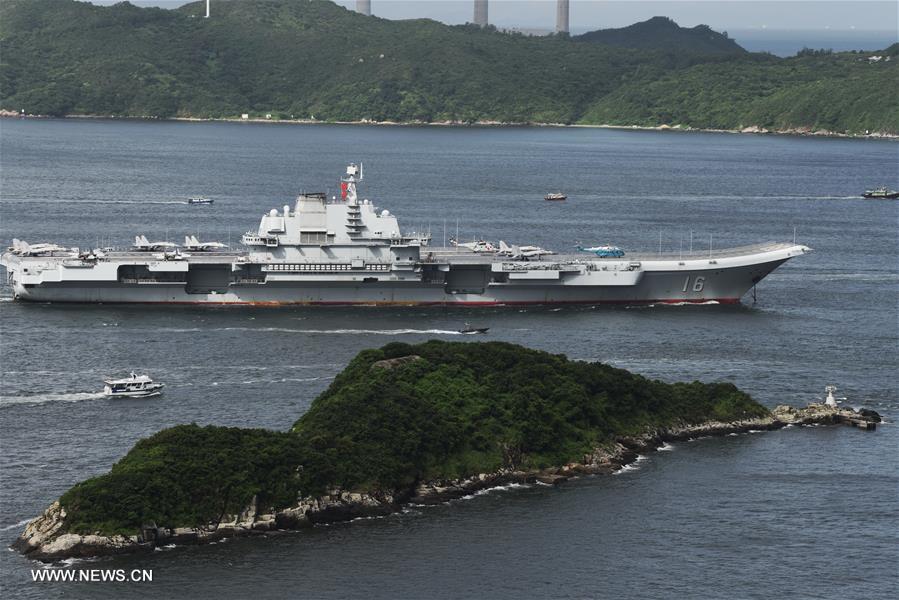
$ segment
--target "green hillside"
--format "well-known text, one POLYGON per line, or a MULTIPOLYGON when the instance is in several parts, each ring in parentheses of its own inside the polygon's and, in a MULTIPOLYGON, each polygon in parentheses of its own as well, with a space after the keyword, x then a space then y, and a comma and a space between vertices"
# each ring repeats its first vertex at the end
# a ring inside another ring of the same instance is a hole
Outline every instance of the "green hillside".
POLYGON ((746 51, 726 35, 714 31, 706 25, 700 25, 693 28, 681 28, 671 19, 664 17, 654 17, 646 21, 622 28, 598 30, 579 35, 575 39, 582 41, 630 48, 671 51, 688 54, 742 54, 746 51))
POLYGON ((852 53, 811 53, 784 59, 766 55, 750 55, 736 64, 729 62, 708 63, 666 73, 657 78, 627 82, 589 107, 581 118, 587 122, 650 126, 664 123, 706 128, 737 129, 753 125, 774 130, 802 127, 817 130, 860 132, 869 131, 899 132, 899 85, 890 84, 899 81, 899 64, 896 44, 889 51, 893 58, 890 62, 870 63, 862 56, 852 53))
POLYGON ((896 91, 899 59, 871 64, 861 55, 846 53, 784 59, 746 53, 729 39, 704 27, 683 29, 663 18, 619 30, 599 32, 604 38, 533 37, 468 26, 448 26, 429 20, 392 21, 359 15, 327 1, 265 0, 217 1, 212 19, 200 18, 205 4, 197 1, 175 10, 136 7, 125 2, 107 8, 70 0, 4 0, 0 5, 0 109, 31 114, 233 118, 242 114, 328 121, 513 122, 642 125, 682 124, 697 127, 825 127, 842 132, 884 131, 899 134, 896 91))

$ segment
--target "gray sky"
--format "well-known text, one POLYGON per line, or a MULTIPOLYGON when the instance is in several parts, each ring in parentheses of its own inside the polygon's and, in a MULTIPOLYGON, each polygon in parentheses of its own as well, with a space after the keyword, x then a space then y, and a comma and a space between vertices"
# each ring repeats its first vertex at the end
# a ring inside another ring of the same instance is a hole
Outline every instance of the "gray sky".
MULTIPOLYGON (((736 30, 883 31, 897 31, 899 27, 899 3, 893 0, 674 0, 572 0, 570 10, 571 28, 574 33, 595 29, 624 26, 659 15, 671 17, 681 25, 689 27, 704 23, 717 30, 736 30)), ((473 0, 372 0, 373 15, 391 19, 429 18, 452 24, 472 21, 473 0)), ((489 0, 489 21, 501 28, 552 29, 555 19, 555 0, 489 0)), ((131 0, 132 4, 172 8, 187 3, 183 0, 131 0)), ((337 3, 351 8, 355 6, 355 0, 338 0, 337 3)), ((96 4, 114 4, 117 0, 90 0, 96 4)), ((213 12, 216 3, 224 0, 212 0, 213 12)))

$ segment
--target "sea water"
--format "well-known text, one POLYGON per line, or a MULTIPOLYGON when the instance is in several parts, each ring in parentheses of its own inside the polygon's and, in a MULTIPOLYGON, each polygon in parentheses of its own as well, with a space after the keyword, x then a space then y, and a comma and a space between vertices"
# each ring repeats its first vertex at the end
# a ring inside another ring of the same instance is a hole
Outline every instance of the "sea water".
POLYGON ((592 361, 602 361, 665 381, 732 381, 769 407, 821 400, 825 384, 837 385, 847 405, 874 408, 889 421, 871 433, 845 427, 813 427, 679 443, 650 455, 616 477, 588 477, 556 487, 529 486, 473 496, 434 507, 412 507, 401 514, 273 536, 60 566, 64 568, 153 569, 153 583, 111 584, 32 583, 30 569, 42 567, 13 552, 0 552, 0 579, 5 597, 28 598, 347 598, 722 598, 890 598, 895 596, 899 559, 897 335, 897 201, 863 201, 859 193, 873 186, 899 187, 897 143, 888 141, 568 128, 383 127, 71 120, 3 120, 0 124, 0 241, 57 242, 71 247, 128 246, 137 234, 181 243, 185 234, 233 244, 271 207, 280 207, 304 190, 334 193, 346 162, 364 162, 363 196, 396 214, 405 230, 429 230, 438 244, 446 235, 572 250, 575 244, 614 244, 633 252, 665 250, 693 251, 792 238, 815 249, 776 270, 739 306, 582 307, 558 309, 248 308, 30 305, 11 301, 9 286, 0 289, 0 542, 8 546, 31 519, 76 482, 106 472, 136 441, 170 425, 191 423, 287 429, 359 350, 392 342, 504 340, 592 361), (110 400, 99 395, 103 378, 135 370, 167 384, 162 397, 110 400), (491 328, 487 336, 457 336, 465 321, 491 328), (188 206, 188 196, 214 197, 214 206, 188 206), (568 193, 565 203, 543 202, 549 190, 568 193))

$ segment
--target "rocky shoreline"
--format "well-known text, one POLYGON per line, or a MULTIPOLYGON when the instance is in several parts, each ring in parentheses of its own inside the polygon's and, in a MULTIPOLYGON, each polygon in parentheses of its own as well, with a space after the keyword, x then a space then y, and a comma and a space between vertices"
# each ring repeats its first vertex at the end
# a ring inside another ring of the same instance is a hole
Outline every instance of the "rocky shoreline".
POLYGON ((542 470, 520 470, 512 467, 457 480, 423 482, 411 489, 396 493, 374 492, 353 492, 335 489, 320 497, 301 497, 294 506, 278 511, 266 511, 258 506, 255 498, 240 514, 224 516, 220 522, 203 527, 167 527, 151 523, 144 525, 136 536, 65 533, 66 513, 57 500, 40 516, 29 522, 11 547, 31 559, 48 562, 72 558, 86 558, 149 551, 162 546, 207 543, 229 537, 257 535, 280 531, 300 529, 364 517, 385 516, 399 511, 407 504, 435 504, 462 497, 481 490, 516 483, 522 484, 535 483, 557 485, 573 477, 595 474, 611 474, 636 461, 640 454, 655 450, 667 443, 698 438, 779 429, 789 425, 832 424, 854 421, 880 422, 877 413, 812 404, 802 410, 782 405, 774 409, 769 416, 728 423, 716 421, 650 431, 638 436, 623 437, 584 456, 582 461, 542 470))
POLYGON ((876 131, 868 133, 853 133, 825 130, 818 130, 808 127, 794 127, 783 129, 769 129, 755 125, 736 129, 724 129, 662 124, 654 126, 600 124, 531 122, 509 122, 482 120, 472 122, 456 121, 376 121, 367 119, 348 121, 325 121, 313 119, 283 119, 252 117, 245 118, 211 117, 177 117, 129 116, 73 114, 62 117, 53 117, 45 115, 20 114, 13 111, 0 109, 0 118, 44 119, 49 118, 112 120, 206 122, 259 123, 297 125, 360 125, 394 127, 543 127, 566 128, 590 128, 647 131, 694 132, 768 135, 786 135, 808 137, 899 140, 899 133, 876 131))

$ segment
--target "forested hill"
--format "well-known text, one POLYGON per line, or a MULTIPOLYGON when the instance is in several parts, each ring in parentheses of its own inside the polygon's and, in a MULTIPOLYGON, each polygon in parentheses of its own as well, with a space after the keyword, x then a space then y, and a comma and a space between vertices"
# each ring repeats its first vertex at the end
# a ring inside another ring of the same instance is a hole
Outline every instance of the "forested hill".
POLYGON ((706 25, 699 25, 693 28, 682 28, 669 18, 659 16, 624 28, 597 30, 578 36, 577 40, 630 48, 663 50, 684 53, 719 54, 741 54, 747 52, 724 33, 715 32, 706 25))
POLYGON ((858 133, 866 130, 899 133, 897 47, 889 49, 890 60, 872 62, 859 53, 811 53, 786 59, 740 51, 716 52, 696 46, 695 36, 671 23, 649 48, 622 47, 607 39, 594 42, 563 36, 532 37, 470 26, 449 26, 430 20, 393 21, 363 16, 327 1, 267 0, 216 1, 212 19, 201 18, 205 2, 193 2, 175 10, 136 7, 125 2, 107 8, 72 0, 4 0, 0 5, 0 109, 44 115, 80 114, 161 117, 236 117, 244 113, 282 118, 333 120, 573 123, 735 129, 754 126, 770 129, 804 128, 858 133))

